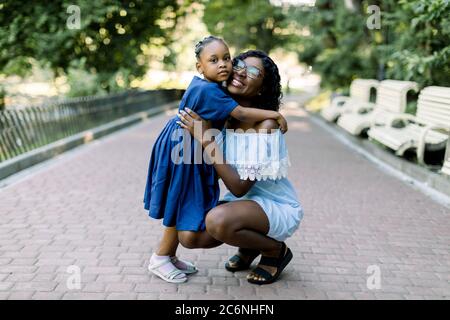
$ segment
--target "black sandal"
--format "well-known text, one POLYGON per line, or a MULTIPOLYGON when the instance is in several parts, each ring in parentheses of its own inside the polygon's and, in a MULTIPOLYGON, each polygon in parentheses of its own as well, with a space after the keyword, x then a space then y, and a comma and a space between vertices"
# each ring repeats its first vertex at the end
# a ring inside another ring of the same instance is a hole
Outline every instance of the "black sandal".
POLYGON ((248 282, 261 285, 265 284, 269 284, 275 282, 279 277, 281 273, 287 265, 292 259, 293 255, 290 249, 285 247, 287 246, 283 242, 279 257, 277 258, 262 256, 259 264, 278 268, 274 276, 264 269, 260 267, 257 267, 251 271, 253 273, 264 278, 262 281, 251 278, 247 279, 248 282))
POLYGON ((240 248, 239 250, 241 254, 242 254, 248 257, 248 260, 246 261, 239 255, 237 254, 231 257, 225 265, 226 270, 233 272, 239 271, 246 270, 248 269, 255 258, 260 255, 260 251, 251 249, 240 248), (233 263, 233 267, 231 264, 229 263, 233 263))

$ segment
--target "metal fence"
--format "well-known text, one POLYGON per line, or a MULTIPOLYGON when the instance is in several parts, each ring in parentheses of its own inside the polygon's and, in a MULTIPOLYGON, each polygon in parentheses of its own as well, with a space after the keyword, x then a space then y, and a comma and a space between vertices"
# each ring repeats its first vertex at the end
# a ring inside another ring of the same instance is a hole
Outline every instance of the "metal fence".
POLYGON ((102 97, 84 97, 16 110, 6 110, 0 111, 0 162, 11 158, 58 140, 97 126, 110 122, 119 118, 156 107, 165 103, 181 99, 183 90, 156 90, 154 91, 134 91, 102 97))

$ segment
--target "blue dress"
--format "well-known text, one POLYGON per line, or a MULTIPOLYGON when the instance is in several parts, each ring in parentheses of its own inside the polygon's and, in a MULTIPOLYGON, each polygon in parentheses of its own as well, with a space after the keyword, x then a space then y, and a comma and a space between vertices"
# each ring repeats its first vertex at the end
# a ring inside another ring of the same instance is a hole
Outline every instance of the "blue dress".
MULTIPOLYGON (((176 123, 179 117, 170 119, 158 137, 153 147, 149 165, 147 181, 144 196, 144 208, 149 211, 149 216, 156 219, 163 219, 163 225, 169 227, 176 226, 176 230, 197 231, 205 230, 205 217, 207 212, 216 206, 220 195, 220 191, 217 174, 213 166, 200 161, 195 161, 196 152, 201 149, 201 145, 191 137, 190 133, 182 128, 176 123), (190 148, 191 152, 185 152, 190 148)), ((207 81, 198 77, 194 77, 182 98, 179 108, 181 110, 187 107, 194 111, 205 120, 212 120, 214 128, 221 130, 227 118, 238 103, 229 96, 219 84, 207 81)))

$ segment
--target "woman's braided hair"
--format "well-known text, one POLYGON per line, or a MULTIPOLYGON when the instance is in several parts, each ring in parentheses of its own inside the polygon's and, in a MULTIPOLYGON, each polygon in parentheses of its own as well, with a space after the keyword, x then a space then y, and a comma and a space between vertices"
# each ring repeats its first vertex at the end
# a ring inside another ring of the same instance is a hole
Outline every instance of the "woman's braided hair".
POLYGON ((199 41, 195 46, 195 55, 197 59, 198 60, 202 51, 205 47, 208 44, 215 41, 219 41, 223 43, 223 44, 227 46, 226 42, 222 39, 221 38, 210 35, 211 36, 208 36, 199 41))
POLYGON ((265 52, 257 50, 250 50, 240 54, 233 59, 239 59, 244 60, 249 57, 255 57, 261 59, 264 69, 264 78, 263 80, 261 94, 255 97, 255 107, 263 109, 270 110, 278 111, 281 104, 282 94, 281 79, 279 73, 278 67, 274 62, 265 52))

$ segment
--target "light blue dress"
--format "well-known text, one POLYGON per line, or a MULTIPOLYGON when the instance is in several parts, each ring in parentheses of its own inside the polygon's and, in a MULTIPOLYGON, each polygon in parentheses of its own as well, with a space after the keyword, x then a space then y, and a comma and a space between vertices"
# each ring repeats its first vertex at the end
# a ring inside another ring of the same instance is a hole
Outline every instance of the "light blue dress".
POLYGON ((290 165, 289 156, 284 136, 279 129, 272 133, 252 132, 242 132, 226 129, 216 138, 217 143, 224 153, 226 162, 234 167, 242 180, 257 180, 247 194, 239 198, 229 192, 224 197, 224 201, 251 200, 259 204, 268 217, 270 228, 267 236, 280 241, 284 241, 293 234, 298 227, 303 216, 303 209, 298 199, 296 191, 287 178, 287 170, 290 165))

